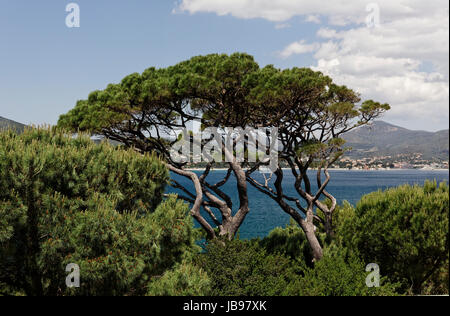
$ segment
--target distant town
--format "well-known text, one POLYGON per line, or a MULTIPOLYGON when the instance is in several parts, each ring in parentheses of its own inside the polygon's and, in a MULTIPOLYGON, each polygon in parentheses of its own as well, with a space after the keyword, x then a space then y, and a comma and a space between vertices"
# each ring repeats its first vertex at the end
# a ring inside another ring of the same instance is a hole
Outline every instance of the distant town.
POLYGON ((404 154, 368 157, 362 158, 353 158, 345 156, 338 161, 333 167, 340 169, 369 170, 380 170, 403 169, 421 169, 426 170, 449 169, 449 160, 432 159, 434 160, 424 159, 422 153, 415 153, 413 154, 404 154))

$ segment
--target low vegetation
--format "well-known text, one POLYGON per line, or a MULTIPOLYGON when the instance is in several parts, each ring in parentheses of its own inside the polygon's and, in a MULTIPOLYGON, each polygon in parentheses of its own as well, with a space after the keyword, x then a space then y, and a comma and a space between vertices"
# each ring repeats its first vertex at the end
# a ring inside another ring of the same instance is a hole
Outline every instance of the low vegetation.
POLYGON ((163 163, 155 156, 140 154, 104 143, 97 145, 84 136, 70 137, 58 130, 32 129, 19 136, 13 132, 0 133, 0 295, 152 295, 283 296, 313 295, 340 296, 448 294, 448 247, 449 187, 444 183, 427 182, 424 186, 403 186, 367 195, 354 207, 347 203, 336 208, 332 237, 326 233, 324 226, 318 225, 318 238, 325 255, 321 260, 314 260, 305 234, 294 220, 284 228, 277 228, 262 239, 249 240, 229 239, 200 240, 201 234, 194 228, 188 205, 173 195, 163 199, 163 194, 169 175, 163 163), (71 263, 78 264, 83 274, 80 288, 68 288, 65 284, 67 273, 64 268, 71 263), (381 287, 368 287, 366 267, 368 263, 377 263, 381 270, 381 287))
POLYGON ((358 251, 364 260, 379 264, 384 274, 394 281, 401 283, 401 291, 412 294, 448 294, 449 236, 449 186, 445 183, 426 182, 423 187, 406 185, 393 189, 375 192, 363 197, 355 208, 347 209, 346 215, 338 229, 338 234, 344 245, 358 251))
POLYGON ((168 178, 168 171, 156 157, 112 147, 106 144, 96 145, 84 136, 72 138, 59 131, 30 130, 19 136, 11 132, 0 134, 0 289, 3 294, 50 295, 136 295, 148 293, 147 287, 152 280, 172 269, 188 257, 189 253, 196 252, 195 233, 187 205, 173 197, 162 202, 162 197, 168 178), (78 264, 82 273, 82 286, 78 289, 68 289, 65 283, 67 273, 64 268, 71 263, 78 264))

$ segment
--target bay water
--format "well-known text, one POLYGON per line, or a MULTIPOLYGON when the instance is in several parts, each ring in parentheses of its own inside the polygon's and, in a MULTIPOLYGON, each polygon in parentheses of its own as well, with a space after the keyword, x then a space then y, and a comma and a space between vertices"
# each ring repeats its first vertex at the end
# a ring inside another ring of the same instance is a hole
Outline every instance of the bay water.
MULTIPOLYGON (((339 204, 346 200, 355 206, 363 195, 379 190, 383 190, 405 184, 416 184, 423 185, 426 180, 434 180, 438 182, 449 181, 449 170, 443 170, 334 170, 330 170, 331 180, 326 189, 337 198, 339 204)), ((250 207, 250 211, 240 229, 239 233, 240 239, 249 239, 257 237, 265 237, 274 227, 283 227, 290 222, 290 217, 281 209, 275 201, 248 184, 248 191, 250 207)), ((239 207, 239 202, 234 175, 221 189, 230 196, 233 202, 233 211, 236 212, 239 207)), ((283 186, 286 196, 298 197, 294 187, 295 179, 289 170, 284 170, 284 182, 283 186)), ((212 170, 207 178, 208 182, 212 184, 217 183, 225 177, 227 170, 212 170)), ((173 178, 193 192, 193 186, 190 180, 180 176, 172 174, 173 178)), ((309 174, 313 190, 317 190, 316 179, 316 173, 313 169, 309 174)), ((182 191, 168 187, 168 192, 182 194, 182 191)), ((261 182, 264 178, 260 173, 254 176, 261 182)), ((215 214, 220 220, 220 213, 215 214)), ((201 174, 202 170, 194 172, 201 174)), ((205 218, 209 217, 205 213, 205 218)))

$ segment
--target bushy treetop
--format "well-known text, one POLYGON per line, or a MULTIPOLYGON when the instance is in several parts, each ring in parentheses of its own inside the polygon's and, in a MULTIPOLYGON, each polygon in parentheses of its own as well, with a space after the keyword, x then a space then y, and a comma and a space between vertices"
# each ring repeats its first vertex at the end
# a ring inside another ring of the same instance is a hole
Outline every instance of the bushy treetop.
POLYGON ((97 146, 86 136, 72 137, 59 130, 32 129, 19 136, 12 132, 0 133, 0 291, 8 294, 47 295, 131 295, 148 294, 148 287, 153 280, 189 258, 191 253, 196 251, 196 235, 187 205, 172 196, 162 203, 162 195, 168 180, 168 171, 158 158, 149 154, 142 155, 132 150, 126 150, 103 143, 97 146), (68 273, 64 270, 69 263, 78 264, 81 274, 81 288, 69 289, 65 283, 68 273))

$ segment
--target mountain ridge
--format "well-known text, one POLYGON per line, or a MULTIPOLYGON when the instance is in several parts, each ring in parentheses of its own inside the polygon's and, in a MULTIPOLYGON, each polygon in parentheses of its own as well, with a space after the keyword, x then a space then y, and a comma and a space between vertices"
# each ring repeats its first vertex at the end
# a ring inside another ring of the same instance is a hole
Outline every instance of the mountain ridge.
POLYGON ((367 126, 363 126, 347 133, 342 137, 347 141, 347 145, 353 149, 346 155, 352 157, 367 157, 406 154, 421 154, 424 159, 433 159, 448 160, 449 156, 449 129, 434 132, 430 132, 421 130, 411 130, 382 121, 376 121, 367 126))
POLYGON ((10 128, 17 131, 18 132, 23 132, 26 126, 26 125, 0 116, 0 130, 4 130, 10 128))

